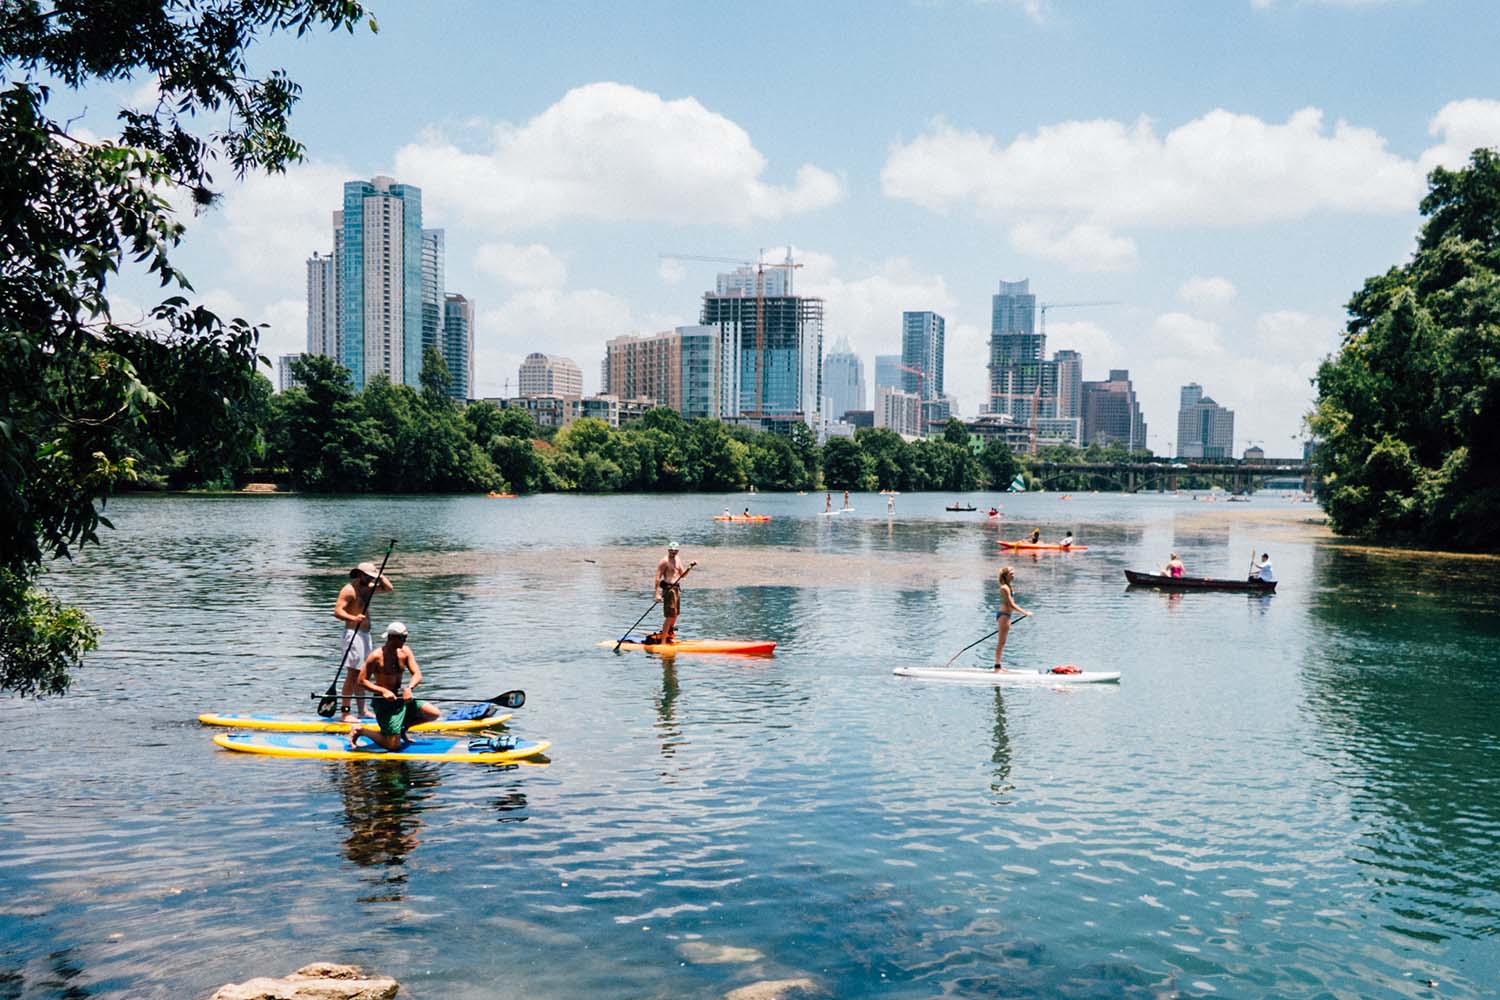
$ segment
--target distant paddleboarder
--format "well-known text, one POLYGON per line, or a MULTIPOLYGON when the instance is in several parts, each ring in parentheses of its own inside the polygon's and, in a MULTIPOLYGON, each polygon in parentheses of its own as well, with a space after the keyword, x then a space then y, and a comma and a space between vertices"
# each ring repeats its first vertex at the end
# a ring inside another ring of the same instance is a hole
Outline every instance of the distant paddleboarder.
POLYGON ((339 651, 341 657, 349 649, 342 688, 341 721, 348 723, 357 722, 359 716, 365 714, 365 702, 362 689, 355 705, 351 705, 351 696, 355 689, 355 674, 372 652, 369 616, 364 612, 375 589, 386 593, 394 589, 388 577, 381 574, 373 562, 363 562, 349 571, 349 580, 339 592, 333 611, 334 617, 345 623, 339 651))
POLYGON ((825 494, 825 513, 832 513, 831 500, 831 492, 825 494))
POLYGON ((997 614, 997 636, 993 670, 1003 672, 1002 655, 1007 641, 1012 614, 1017 613, 1029 618, 1032 613, 1022 608, 1015 602, 1012 589, 1015 574, 1012 567, 1006 565, 997 573, 1000 589, 1000 604, 997 614))
POLYGON ((361 688, 374 693, 373 705, 378 728, 352 724, 349 734, 349 748, 353 750, 362 736, 389 751, 401 750, 407 729, 418 724, 437 720, 441 715, 440 710, 416 700, 413 693, 422 680, 422 674, 414 654, 407 646, 408 630, 402 622, 392 622, 385 631, 385 640, 382 647, 373 651, 358 669, 356 680, 361 688), (403 683, 403 675, 410 672, 410 680, 403 683))
POLYGON ((648 642, 673 642, 676 636, 676 622, 680 612, 681 580, 697 562, 691 562, 684 566, 679 557, 679 542, 671 541, 668 545, 666 556, 660 560, 656 568, 654 583, 655 600, 661 603, 663 608, 663 623, 660 633, 654 636, 648 636, 648 642))
POLYGON ((846 488, 843 492, 843 509, 846 510, 850 509, 849 498, 849 492, 846 488))

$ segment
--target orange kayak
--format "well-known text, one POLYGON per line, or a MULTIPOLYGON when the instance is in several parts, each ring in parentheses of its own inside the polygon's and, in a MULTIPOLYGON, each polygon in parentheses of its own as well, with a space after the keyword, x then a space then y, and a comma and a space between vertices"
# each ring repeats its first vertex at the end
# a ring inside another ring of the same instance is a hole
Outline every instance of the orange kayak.
POLYGON ((1076 544, 1065 546, 1054 543, 1034 543, 1027 541, 1012 541, 1002 540, 996 543, 1001 547, 1019 550, 1082 551, 1087 550, 1088 546, 1076 544))
MULTIPOLYGON (((646 643, 633 639, 620 643, 619 648, 669 655, 682 654, 724 654, 763 655, 772 653, 776 645, 775 641, 764 641, 741 639, 722 640, 702 639, 680 639, 671 643, 646 643)), ((611 648, 615 645, 614 640, 598 643, 600 647, 611 648)))
POLYGON ((716 515, 713 520, 720 521, 749 522, 768 522, 773 518, 769 515, 716 515))

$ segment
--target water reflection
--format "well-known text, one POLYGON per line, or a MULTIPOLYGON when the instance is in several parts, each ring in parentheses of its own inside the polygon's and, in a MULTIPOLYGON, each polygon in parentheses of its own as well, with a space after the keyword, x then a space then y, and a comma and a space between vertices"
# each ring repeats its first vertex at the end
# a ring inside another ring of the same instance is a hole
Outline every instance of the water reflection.
POLYGON ((407 879, 404 870, 409 854, 419 846, 424 804, 441 782, 441 766, 431 762, 398 761, 362 762, 351 761, 332 766, 332 774, 343 799, 343 821, 349 833, 344 840, 344 855, 357 866, 373 869, 374 893, 361 898, 362 902, 402 900, 407 879))
POLYGON ((675 657, 667 656, 661 659, 662 682, 660 692, 656 700, 657 728, 661 742, 661 756, 666 757, 673 757, 677 747, 682 741, 683 733, 675 718, 674 708, 679 692, 675 657))
POLYGON ((1015 788, 1009 780, 1011 769, 1011 747, 1006 725, 1005 706, 1001 689, 997 684, 993 690, 994 710, 994 721, 991 737, 993 749, 991 760, 995 767, 990 787, 992 792, 1002 796, 1007 794, 1015 788))

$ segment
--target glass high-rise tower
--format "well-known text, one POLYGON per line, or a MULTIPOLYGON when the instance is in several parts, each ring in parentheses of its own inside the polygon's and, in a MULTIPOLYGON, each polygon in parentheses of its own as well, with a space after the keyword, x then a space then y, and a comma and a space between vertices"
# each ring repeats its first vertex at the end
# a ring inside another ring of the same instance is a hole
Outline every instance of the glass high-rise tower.
POLYGON ((421 191, 416 186, 401 184, 388 177, 378 176, 368 181, 351 181, 344 184, 343 210, 335 215, 335 251, 338 288, 338 358, 351 373, 355 388, 362 388, 373 375, 384 373, 392 382, 419 385, 423 341, 423 241, 421 191))
POLYGON ((999 292, 992 297, 992 324, 988 370, 990 375, 990 412, 1008 414, 1018 421, 1028 422, 1042 413, 1032 414, 1032 399, 1038 399, 1038 410, 1042 410, 1038 390, 1045 396, 1044 381, 1045 335, 1036 332, 1036 296, 1029 291, 1029 278, 1018 282, 999 282, 999 292))
POLYGON ((944 358, 945 319, 932 311, 908 311, 903 313, 902 364, 902 389, 916 394, 924 401, 941 399, 944 394, 943 368, 944 358))
POLYGON ((846 337, 839 339, 833 350, 825 356, 823 364, 823 391, 830 404, 830 412, 824 416, 837 421, 849 410, 864 410, 866 397, 863 362, 854 352, 846 337))
POLYGON ((457 293, 445 295, 440 349, 451 376, 449 395, 456 400, 474 399, 474 302, 457 293))

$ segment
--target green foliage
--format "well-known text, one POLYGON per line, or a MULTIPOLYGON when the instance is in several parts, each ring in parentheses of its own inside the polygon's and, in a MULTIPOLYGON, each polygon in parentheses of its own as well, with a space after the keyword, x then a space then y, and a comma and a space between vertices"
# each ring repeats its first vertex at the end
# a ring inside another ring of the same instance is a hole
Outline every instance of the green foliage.
POLYGON ((823 450, 823 467, 825 484, 831 489, 865 490, 869 488, 873 480, 868 456, 854 438, 834 437, 827 442, 823 450))
POLYGON ((1017 473, 1021 471, 1020 463, 1006 444, 1000 440, 990 440, 985 446, 978 457, 983 476, 992 490, 1007 490, 1017 473))
POLYGON ((1318 441, 1313 458, 1317 492, 1336 532, 1405 539, 1446 548, 1500 549, 1500 437, 1493 432, 1500 418, 1500 155, 1481 148, 1463 170, 1434 169, 1421 208, 1427 218, 1411 261, 1367 280, 1348 305, 1350 319, 1340 351, 1321 365, 1315 381, 1319 400, 1307 423, 1318 441))
POLYGON ((943 430, 943 441, 951 444, 968 447, 969 441, 969 433, 962 420, 955 417, 949 419, 943 430))
POLYGON ((250 73, 247 51, 261 36, 325 26, 350 29, 367 19, 360 4, 341 0, 178 0, 55 4, 18 0, 0 3, 0 422, 0 573, 7 575, 6 666, 0 686, 34 693, 61 691, 67 671, 91 643, 86 619, 33 588, 43 560, 97 541, 104 501, 117 485, 133 481, 143 460, 178 474, 219 481, 244 469, 263 444, 255 423, 270 404, 255 376, 257 328, 242 319, 224 320, 186 298, 192 287, 169 259, 185 231, 165 196, 175 187, 203 208, 216 200, 210 166, 217 159, 241 175, 252 169, 281 170, 303 152, 286 128, 299 88, 279 70, 258 78, 250 73), (146 78, 158 80, 161 96, 152 109, 121 109, 119 135, 100 139, 48 116, 49 89, 146 78), (167 294, 144 318, 118 316, 110 309, 109 284, 125 265, 155 276, 167 294))

